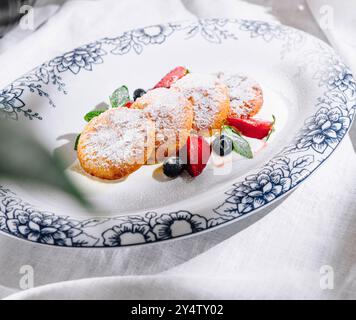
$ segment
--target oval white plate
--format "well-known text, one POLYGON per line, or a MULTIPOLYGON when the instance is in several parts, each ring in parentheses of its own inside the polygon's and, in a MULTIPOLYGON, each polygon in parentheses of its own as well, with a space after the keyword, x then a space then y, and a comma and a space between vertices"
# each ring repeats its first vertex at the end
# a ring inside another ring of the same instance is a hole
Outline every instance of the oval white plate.
POLYGON ((27 240, 50 245, 85 247, 120 246, 160 241, 209 230, 253 213, 293 190, 326 160, 342 140, 351 124, 356 104, 356 84, 349 70, 329 46, 302 32, 279 24, 242 20, 209 19, 146 27, 126 32, 115 38, 108 38, 83 46, 45 63, 0 91, 0 115, 16 121, 22 121, 33 128, 40 139, 55 153, 66 157, 68 173, 81 188, 88 199, 94 203, 101 213, 89 215, 75 204, 54 191, 5 183, 0 186, 0 228, 2 232, 27 240), (277 118, 276 131, 266 147, 255 141, 250 141, 256 153, 253 161, 235 157, 219 169, 212 164, 196 180, 184 175, 174 180, 164 179, 157 166, 146 166, 120 182, 105 182, 85 175, 78 165, 73 147, 75 138, 85 124, 83 115, 107 99, 112 91, 124 83, 133 91, 136 87, 150 88, 168 71, 178 65, 184 65, 194 72, 214 73, 218 71, 246 73, 254 77, 264 88, 265 102, 260 118, 271 118, 273 113, 277 118))

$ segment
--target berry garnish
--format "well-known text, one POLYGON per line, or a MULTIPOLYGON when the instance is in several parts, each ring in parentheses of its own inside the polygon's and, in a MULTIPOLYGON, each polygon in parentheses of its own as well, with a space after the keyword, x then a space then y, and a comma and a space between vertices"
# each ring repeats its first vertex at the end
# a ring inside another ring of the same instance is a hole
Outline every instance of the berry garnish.
POLYGON ((245 118, 247 119, 239 118, 227 118, 227 124, 233 127, 244 136, 257 139, 262 139, 268 137, 273 130, 275 122, 275 118, 273 115, 273 121, 265 121, 252 118, 245 118))
POLYGON ((155 85, 154 88, 160 88, 164 87, 165 88, 170 88, 172 84, 176 83, 175 82, 183 77, 189 73, 189 71, 185 68, 181 66, 177 67, 171 71, 164 77, 160 80, 160 82, 155 85))
POLYGON ((218 137, 213 141, 212 147, 214 151, 217 155, 224 156, 228 155, 232 152, 233 148, 233 143, 232 139, 227 136, 223 135, 222 135, 218 137))
POLYGON ((180 175, 184 168, 184 164, 182 160, 178 157, 173 157, 166 159, 163 165, 163 171, 166 176, 172 178, 174 178, 180 175))
POLYGON ((202 173, 206 166, 211 154, 211 149, 210 145, 203 137, 199 136, 189 136, 187 143, 187 170, 191 176, 195 177, 200 175, 202 173))
POLYGON ((144 89, 138 88, 140 89, 136 89, 133 94, 133 100, 136 101, 136 99, 137 99, 143 96, 146 92, 144 89))
POLYGON ((127 102, 124 106, 124 107, 129 108, 132 106, 133 102, 131 101, 127 102))

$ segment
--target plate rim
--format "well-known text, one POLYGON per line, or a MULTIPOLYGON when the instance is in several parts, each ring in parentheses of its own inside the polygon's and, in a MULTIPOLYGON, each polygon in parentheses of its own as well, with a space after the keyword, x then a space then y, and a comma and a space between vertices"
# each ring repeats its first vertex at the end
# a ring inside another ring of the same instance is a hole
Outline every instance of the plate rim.
MULTIPOLYGON (((74 49, 43 64, 23 76, 25 77, 32 74, 30 72, 38 71, 43 65, 52 63, 56 59, 63 57, 68 54, 85 47, 93 46, 96 51, 95 44, 111 41, 115 42, 121 37, 125 37, 128 33, 132 34, 136 32, 142 36, 142 32, 149 28, 163 28, 168 26, 174 28, 174 26, 188 24, 197 24, 198 27, 203 28, 211 25, 214 27, 218 26, 225 27, 227 24, 232 23, 245 26, 247 30, 238 29, 238 31, 247 31, 251 34, 250 38, 254 36, 264 38, 266 34, 268 38, 264 39, 267 43, 271 40, 268 32, 275 31, 275 40, 282 36, 279 34, 285 32, 289 38, 288 32, 293 33, 296 35, 302 35, 307 38, 314 39, 317 43, 321 43, 330 50, 332 56, 337 58, 344 67, 351 79, 348 80, 354 85, 355 81, 350 70, 344 62, 339 58, 334 49, 324 42, 312 35, 308 34, 303 31, 278 23, 274 23, 256 20, 237 19, 217 18, 210 18, 208 19, 202 19, 186 20, 155 25, 148 26, 134 29, 124 32, 116 38, 104 38, 83 46, 74 49), (263 34, 259 34, 260 30, 257 29, 260 27, 265 27, 272 29, 263 34)), ((179 235, 161 239, 156 238, 152 241, 148 241, 141 243, 124 244, 108 246, 104 242, 102 246, 92 245, 77 246, 72 243, 69 245, 64 242, 62 244, 52 243, 42 243, 40 237, 37 242, 26 238, 19 233, 11 232, 10 228, 7 226, 9 232, 0 227, 0 233, 26 241, 38 244, 59 246, 69 248, 106 248, 134 246, 141 245, 159 243, 163 241, 167 241, 179 239, 192 236, 211 231, 250 216, 257 213, 268 206, 277 202, 292 192, 302 183, 311 176, 314 172, 318 170, 323 163, 330 158, 330 157, 340 144, 350 129, 354 118, 354 113, 356 106, 356 94, 351 101, 355 104, 348 110, 349 122, 345 129, 341 138, 326 156, 303 178, 294 185, 271 200, 258 207, 251 210, 236 217, 230 217, 226 220, 215 225, 207 226, 203 229, 199 229, 195 232, 179 235)), ((172 214, 177 215, 181 214, 183 220, 188 218, 191 223, 193 218, 197 218, 201 217, 200 214, 194 214, 187 210, 179 210, 177 211, 165 214, 161 213, 160 216, 167 215, 167 218, 172 218, 172 214)), ((91 57, 94 61, 90 67, 91 69, 94 64, 101 59, 100 55, 96 52, 97 56, 91 57)), ((264 163, 251 170, 251 171, 263 170, 268 164, 264 163)), ((164 34, 164 40, 160 44, 164 42, 170 35, 174 33, 171 29, 164 34)), ((69 223, 72 219, 71 218, 53 214, 53 217, 67 219, 69 223)), ((245 178, 246 175, 237 178, 233 186, 240 180, 246 181, 245 178)), ((205 39, 212 42, 221 41, 219 38, 214 38, 211 34, 213 38, 205 39)), ((0 92, 0 98, 3 97, 4 92, 7 88, 12 86, 14 82, 0 92)), ((278 154, 282 154, 282 151, 275 155, 271 155, 272 159, 276 158, 278 154)), ((66 69, 75 74, 77 69, 66 69)), ((78 219, 78 221, 83 221, 95 220, 93 219, 78 219)), ((125 217, 131 217, 133 220, 135 215, 129 214, 125 217)), ((0 185, 0 192, 4 192, 5 189, 0 185)), ((321 110, 319 109, 315 108, 316 115, 321 110)), ((0 211, 0 225, 3 212, 0 211)), ((134 47, 133 49, 137 54, 141 54, 134 47)), ((147 214, 150 212, 143 211, 142 216, 147 214)), ((115 216, 110 219, 115 221, 115 216)), ((115 231, 114 229, 115 225, 110 230, 115 231)), ((203 217, 208 224, 207 218, 203 217)), ((142 231, 135 230, 140 234, 142 231)), ((49 96, 49 103, 52 103, 49 96)), ((26 223, 31 220, 27 216, 28 220, 26 223)), ((42 220, 47 217, 43 216, 42 220)), ((105 220, 105 218, 101 218, 101 220, 105 220)), ((214 211, 217 209, 210 209, 214 211)), ((147 39, 151 41, 153 39, 147 39)), ((156 38, 154 41, 158 41, 156 38)), ((18 226, 12 226, 18 228, 18 226)), ((73 229, 76 229, 74 225, 73 229)), ((199 223, 195 221, 194 223, 199 223)), ((120 223, 124 224, 125 222, 120 223)))

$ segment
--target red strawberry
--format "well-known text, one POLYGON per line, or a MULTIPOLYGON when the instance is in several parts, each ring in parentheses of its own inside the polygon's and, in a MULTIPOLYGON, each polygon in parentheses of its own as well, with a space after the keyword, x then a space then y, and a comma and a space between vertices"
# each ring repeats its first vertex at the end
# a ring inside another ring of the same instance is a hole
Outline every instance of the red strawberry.
POLYGON ((132 106, 133 102, 131 101, 128 102, 123 106, 129 108, 132 106))
POLYGON ((211 149, 210 145, 203 137, 199 136, 189 136, 187 143, 187 170, 191 176, 196 177, 202 173, 206 166, 211 154, 211 149))
POLYGON ((250 118, 232 118, 228 117, 227 120, 227 124, 233 127, 243 135, 251 138, 262 139, 268 136, 272 131, 274 126, 275 120, 271 121, 266 121, 250 118))
POLYGON ((185 76, 185 75, 189 73, 189 71, 185 68, 181 66, 180 66, 178 67, 177 67, 171 71, 164 77, 160 80, 160 82, 155 85, 153 89, 158 88, 164 87, 165 88, 170 88, 172 84, 173 84, 178 80, 185 76))

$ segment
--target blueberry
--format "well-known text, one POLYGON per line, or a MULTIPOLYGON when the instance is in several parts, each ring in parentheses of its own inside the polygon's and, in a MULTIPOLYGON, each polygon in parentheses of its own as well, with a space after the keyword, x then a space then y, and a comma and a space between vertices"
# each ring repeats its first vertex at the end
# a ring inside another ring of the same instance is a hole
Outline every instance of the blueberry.
POLYGON ((222 135, 218 137, 213 141, 213 146, 212 146, 215 153, 221 156, 225 156, 230 154, 232 152, 233 148, 233 141, 228 136, 222 135))
POLYGON ((143 96, 146 92, 144 89, 138 88, 140 89, 136 89, 133 94, 133 98, 135 102, 136 100, 137 99, 143 96))
POLYGON ((172 157, 165 160, 165 161, 163 165, 163 171, 166 176, 172 178, 174 178, 181 174, 185 167, 183 161, 178 157, 172 157))

